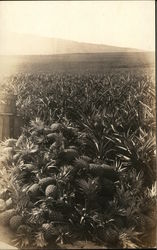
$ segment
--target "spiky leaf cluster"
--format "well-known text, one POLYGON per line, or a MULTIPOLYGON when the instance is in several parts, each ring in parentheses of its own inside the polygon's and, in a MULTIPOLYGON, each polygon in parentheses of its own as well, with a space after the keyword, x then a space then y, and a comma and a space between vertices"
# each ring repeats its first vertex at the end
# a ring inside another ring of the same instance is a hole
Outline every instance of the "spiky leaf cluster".
POLYGON ((17 228, 16 244, 25 247, 32 245, 39 247, 46 247, 50 243, 66 243, 78 238, 82 240, 91 240, 114 248, 118 246, 122 248, 152 246, 149 235, 155 232, 154 220, 156 203, 156 194, 154 186, 156 173, 155 164, 156 155, 155 146, 155 117, 153 81, 149 75, 135 74, 137 75, 119 73, 107 75, 84 75, 80 76, 64 75, 22 75, 11 79, 11 85, 18 96, 17 102, 18 112, 23 116, 26 125, 21 136, 17 140, 9 139, 0 144, 1 182, 2 191, 1 196, 0 216, 3 222, 9 224, 11 219, 12 228, 16 228, 20 220, 17 214, 21 219, 21 223, 26 223, 17 228), (39 117, 34 121, 35 116, 39 117))

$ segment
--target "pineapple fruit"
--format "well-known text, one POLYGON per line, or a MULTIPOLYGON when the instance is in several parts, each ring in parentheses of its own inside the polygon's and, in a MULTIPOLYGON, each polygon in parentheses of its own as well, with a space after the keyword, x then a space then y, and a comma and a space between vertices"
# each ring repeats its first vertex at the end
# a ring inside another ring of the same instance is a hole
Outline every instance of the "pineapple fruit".
POLYGON ((48 185, 45 190, 45 194, 48 198, 50 196, 53 197, 55 199, 57 195, 57 187, 54 185, 48 185))
POLYGON ((67 163, 73 162, 76 158, 80 157, 79 156, 78 152, 74 149, 64 149, 63 151, 59 153, 58 158, 59 162, 65 162, 63 163, 69 162, 67 163))
POLYGON ((20 225, 19 225, 17 229, 17 233, 20 233, 18 234, 23 233, 30 233, 31 231, 31 227, 27 226, 29 225, 22 224, 20 225))
POLYGON ((64 126, 60 123, 53 123, 50 128, 51 128, 52 133, 53 132, 57 132, 61 131, 61 130, 63 127, 64 126))
POLYGON ((145 216, 143 214, 139 214, 139 215, 135 217, 136 221, 135 224, 136 222, 136 228, 140 231, 145 231, 146 223, 145 216))
POLYGON ((79 169, 87 169, 89 166, 88 162, 80 157, 81 158, 77 158, 74 163, 75 167, 77 167, 79 169))
POLYGON ((85 162, 92 163, 92 159, 89 157, 85 155, 83 155, 79 158, 81 159, 85 161, 85 162))
POLYGON ((51 134, 47 134, 47 137, 46 135, 47 139, 51 140, 51 142, 53 142, 57 140, 58 136, 58 134, 56 133, 49 133, 51 134))
POLYGON ((0 211, 4 211, 6 208, 6 202, 2 199, 0 199, 0 211))
POLYGON ((35 170, 35 166, 32 164, 23 164, 22 166, 22 170, 26 170, 31 171, 35 170))
POLYGON ((10 196, 10 198, 6 200, 6 208, 8 209, 12 208, 13 204, 12 198, 10 196))
POLYGON ((151 230, 155 228, 156 226, 156 217, 154 217, 154 219, 150 217, 145 215, 146 227, 147 229, 151 230))
POLYGON ((22 216, 18 215, 14 215, 16 216, 11 217, 10 222, 9 220, 10 228, 13 230, 17 230, 20 225, 22 225, 22 216))
POLYGON ((39 180, 39 184, 42 189, 45 189, 48 185, 52 184, 56 184, 56 182, 55 178, 51 177, 47 177, 43 178, 39 180))
POLYGON ((3 188, 0 192, 0 199, 7 200, 9 197, 9 191, 6 187, 4 190, 3 188))
POLYGON ((51 210, 49 212, 49 217, 50 221, 55 222, 62 222, 64 219, 64 217, 61 212, 58 212, 51 210))
POLYGON ((151 217, 150 217, 146 215, 141 213, 142 214, 139 214, 136 218, 136 227, 139 231, 152 230, 154 227, 155 229, 156 223, 155 217, 153 220, 151 217))
POLYGON ((31 185, 29 189, 28 188, 28 193, 30 196, 31 197, 38 197, 36 196, 40 195, 40 188, 39 184, 35 183, 36 184, 31 185))
POLYGON ((119 233, 114 229, 110 228, 106 230, 105 235, 105 240, 108 244, 115 245, 116 245, 117 241, 118 243, 119 237, 119 233))
POLYGON ((1 225, 5 225, 4 226, 8 225, 11 218, 15 215, 16 215, 16 213, 15 209, 10 209, 5 211, 1 213, 0 214, 0 219, 1 225))

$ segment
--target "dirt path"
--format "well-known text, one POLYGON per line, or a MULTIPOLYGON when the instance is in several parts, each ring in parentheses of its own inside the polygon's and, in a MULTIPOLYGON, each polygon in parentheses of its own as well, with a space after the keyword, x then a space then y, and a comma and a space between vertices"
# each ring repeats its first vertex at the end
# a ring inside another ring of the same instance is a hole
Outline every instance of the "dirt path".
POLYGON ((14 247, 13 246, 12 240, 13 238, 13 233, 8 229, 10 228, 0 226, 0 250, 9 249, 18 249, 14 247))
POLYGON ((83 241, 77 241, 73 244, 75 245, 67 244, 63 245, 59 245, 61 249, 107 249, 107 247, 105 246, 99 246, 93 243, 94 242, 87 241, 89 242, 83 241))

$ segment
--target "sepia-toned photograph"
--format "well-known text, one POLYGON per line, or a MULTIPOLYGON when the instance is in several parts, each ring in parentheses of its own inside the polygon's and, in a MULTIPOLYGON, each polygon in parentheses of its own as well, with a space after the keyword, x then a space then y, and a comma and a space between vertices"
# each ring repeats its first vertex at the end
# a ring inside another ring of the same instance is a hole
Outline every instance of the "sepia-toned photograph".
POLYGON ((157 247, 156 214, 157 185, 156 176, 156 102, 155 69, 155 0, 73 1, 0 1, 0 250, 45 249, 140 249, 157 247))

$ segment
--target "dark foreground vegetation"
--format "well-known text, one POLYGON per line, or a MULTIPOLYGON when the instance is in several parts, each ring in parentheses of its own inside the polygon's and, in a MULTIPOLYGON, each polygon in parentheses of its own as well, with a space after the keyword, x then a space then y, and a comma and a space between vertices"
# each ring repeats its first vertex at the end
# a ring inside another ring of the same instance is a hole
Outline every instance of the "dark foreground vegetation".
POLYGON ((4 81, 1 86, 8 93, 13 93, 17 95, 17 105, 18 113, 23 117, 24 125, 22 135, 17 139, 8 138, 0 144, 1 154, 0 158, 1 170, 0 219, 2 224, 10 226, 15 234, 15 243, 22 248, 35 246, 43 248, 52 243, 73 243, 77 240, 89 240, 108 247, 133 248, 154 247, 156 242, 156 161, 155 138, 155 93, 154 80, 151 74, 138 72, 130 73, 121 72, 111 72, 107 74, 98 73, 81 75, 73 74, 28 74, 14 75, 4 81))

